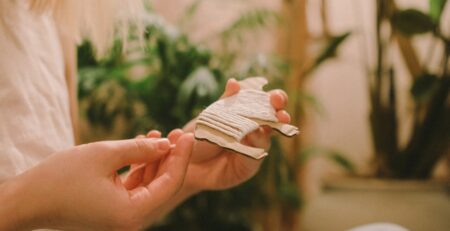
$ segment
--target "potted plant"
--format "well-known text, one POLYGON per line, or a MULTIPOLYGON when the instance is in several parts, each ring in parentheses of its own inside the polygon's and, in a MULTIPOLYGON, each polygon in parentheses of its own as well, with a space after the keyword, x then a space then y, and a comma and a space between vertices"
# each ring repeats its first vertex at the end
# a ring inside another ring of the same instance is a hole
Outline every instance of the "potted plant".
POLYGON ((446 1, 430 0, 430 13, 426 14, 415 9, 397 9, 394 0, 385 0, 377 2, 377 32, 376 37, 378 54, 375 75, 371 77, 369 86, 371 111, 370 120, 376 167, 376 176, 403 179, 429 179, 436 164, 445 155, 449 155, 450 139, 450 107, 448 101, 448 97, 450 85, 449 61, 450 49, 450 36, 442 34, 440 28, 440 20, 446 1), (395 80, 397 71, 391 62, 386 62, 386 53, 396 42, 400 48, 402 56, 408 68, 412 83, 410 94, 413 122, 411 134, 403 148, 398 141, 399 126, 403 123, 397 116, 397 96, 395 80), (411 37, 426 33, 432 34, 435 45, 430 49, 423 63, 419 63, 419 58, 411 43, 411 37), (442 51, 439 68, 435 70, 429 68, 430 60, 438 50, 442 51), (383 23, 388 23, 392 29, 391 34, 382 35, 381 29, 383 23))
POLYGON ((414 230, 446 230, 450 225, 447 219, 450 213, 450 201, 448 195, 449 183, 448 179, 443 182, 430 181, 437 163, 450 155, 450 106, 449 101, 450 81, 449 64, 450 48, 450 35, 443 34, 441 27, 442 12, 446 4, 446 0, 429 0, 429 13, 413 9, 399 9, 394 0, 377 0, 376 5, 376 58, 375 71, 367 70, 370 112, 369 121, 372 137, 374 159, 373 163, 374 175, 378 179, 341 180, 327 183, 325 193, 307 209, 305 216, 305 229, 324 230, 330 228, 337 230, 349 229, 353 226, 373 222, 393 222, 414 230), (399 92, 396 87, 398 72, 389 55, 394 46, 398 46, 401 56, 407 68, 411 84, 409 92, 399 92), (399 128, 409 121, 400 119, 397 113, 399 109, 398 98, 402 93, 408 96, 412 120, 411 131, 405 145, 399 142, 399 128), (426 57, 420 58, 413 45, 413 38, 426 33, 432 36, 432 47, 425 53, 426 57), (430 68, 430 59, 440 55, 438 68, 430 68), (327 224, 318 222, 325 217, 330 220, 327 224), (427 216, 423 220, 420 216, 427 216))

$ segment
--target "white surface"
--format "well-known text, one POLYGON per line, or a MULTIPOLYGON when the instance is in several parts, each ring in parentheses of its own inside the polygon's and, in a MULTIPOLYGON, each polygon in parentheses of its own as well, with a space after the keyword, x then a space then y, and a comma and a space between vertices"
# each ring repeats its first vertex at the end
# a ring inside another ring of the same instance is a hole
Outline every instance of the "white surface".
POLYGON ((350 231, 408 231, 408 229, 405 229, 405 228, 395 224, 385 223, 373 223, 375 224, 370 224, 361 226, 347 230, 350 231))

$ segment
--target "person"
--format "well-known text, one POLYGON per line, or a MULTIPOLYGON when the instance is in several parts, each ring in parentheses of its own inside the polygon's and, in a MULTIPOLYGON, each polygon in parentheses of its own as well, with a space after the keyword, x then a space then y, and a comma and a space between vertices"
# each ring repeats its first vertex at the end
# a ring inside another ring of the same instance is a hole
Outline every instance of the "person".
MULTIPOLYGON (((204 190, 221 190, 236 186, 256 174, 261 162, 229 151, 207 142, 195 141, 192 134, 195 124, 195 119, 182 128, 174 130, 164 139, 158 131, 150 131, 147 135, 128 140, 106 141, 75 145, 74 131, 77 119, 75 86, 76 81, 75 46, 82 36, 90 38, 96 46, 99 53, 106 51, 114 31, 112 24, 130 20, 135 14, 124 14, 125 10, 131 13, 144 8, 139 0, 122 1, 82 0, 8 0, 0 2, 0 119, 2 123, 0 130, 0 230, 25 230, 43 228, 70 230, 137 230, 151 225, 187 198, 204 190), (117 175, 117 170, 128 165, 132 166, 129 174, 125 177, 117 175)), ((278 119, 282 122, 289 123, 289 115, 284 109, 287 103, 287 95, 281 90, 270 91, 271 103, 276 110, 278 119)), ((246 144, 269 149, 271 129, 262 127, 243 139, 246 144)), ((230 79, 222 96, 227 97, 240 91, 236 80, 230 79)))

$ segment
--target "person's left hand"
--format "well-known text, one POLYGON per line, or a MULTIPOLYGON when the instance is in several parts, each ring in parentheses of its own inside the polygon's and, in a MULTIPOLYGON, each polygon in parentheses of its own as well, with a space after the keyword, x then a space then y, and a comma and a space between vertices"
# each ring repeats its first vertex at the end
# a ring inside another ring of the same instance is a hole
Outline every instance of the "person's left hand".
MULTIPOLYGON (((182 189, 182 191, 191 193, 206 190, 218 190, 233 187, 247 180, 256 174, 262 161, 253 159, 233 151, 228 150, 206 141, 200 141, 196 140, 194 144, 194 148, 182 189)), ((284 109, 287 104, 288 97, 284 91, 276 89, 269 92, 271 104, 276 111, 276 115, 279 121, 283 123, 290 123, 290 116, 284 109)), ((245 137, 242 141, 243 144, 261 148, 268 150, 270 146, 270 136, 273 129, 263 126, 245 137)), ((154 164, 144 166, 139 166, 139 171, 134 171, 135 178, 140 179, 140 184, 145 184, 150 181, 153 174, 157 170, 158 166, 154 164)), ((185 132, 194 132, 195 120, 185 126, 184 131, 180 129, 176 129, 168 134, 168 138, 172 143, 176 143, 177 139, 185 132)), ((222 97, 228 97, 237 93, 240 89, 238 82, 231 78, 227 83, 225 91, 222 97)), ((154 138, 158 138, 162 135, 157 131, 150 131, 146 137, 154 138)))

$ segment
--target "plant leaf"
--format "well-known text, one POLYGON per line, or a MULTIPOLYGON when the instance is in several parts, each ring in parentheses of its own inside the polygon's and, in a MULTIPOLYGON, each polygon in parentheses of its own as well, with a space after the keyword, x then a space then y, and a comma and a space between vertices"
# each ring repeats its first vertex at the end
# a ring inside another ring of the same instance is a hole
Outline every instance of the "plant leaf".
POLYGON ((427 15, 422 12, 415 9, 408 9, 406 10, 402 10, 395 12, 392 18, 392 24, 394 28, 404 34, 409 36, 417 34, 426 33, 431 31, 435 29, 435 24, 432 19, 427 15))
POLYGON ((203 1, 204 0, 195 0, 189 5, 187 7, 180 19, 179 23, 178 23, 180 28, 185 28, 187 24, 189 24, 197 12, 199 8, 203 1))
POLYGON ((339 151, 333 149, 325 148, 317 146, 308 146, 310 147, 303 148, 299 153, 297 156, 297 160, 302 164, 314 157, 324 157, 330 160, 334 163, 341 167, 345 170, 351 173, 356 173, 355 168, 353 163, 347 158, 346 158, 344 154, 339 151))
POLYGON ((314 146, 309 146, 301 149, 297 156, 297 160, 300 164, 304 164, 305 163, 313 157, 321 153, 322 150, 318 147, 313 145, 314 146))
POLYGON ((335 150, 328 150, 327 157, 334 162, 347 171, 351 173, 355 173, 355 168, 352 162, 347 159, 343 154, 335 150))
POLYGON ((279 14, 275 11, 265 8, 256 8, 258 9, 253 9, 243 13, 226 28, 221 33, 221 38, 223 42, 228 43, 232 38, 239 42, 243 42, 243 37, 246 33, 255 31, 258 29, 262 29, 266 28, 274 23, 280 22, 280 18, 279 14))
POLYGON ((309 106, 310 107, 314 110, 313 111, 322 116, 326 115, 325 114, 325 108, 324 106, 316 96, 307 92, 303 92, 299 91, 297 95, 298 99, 298 103, 305 108, 309 106))
POLYGON ((306 73, 307 74, 314 70, 315 69, 328 59, 336 56, 337 50, 342 43, 346 40, 351 33, 352 32, 346 32, 340 35, 331 37, 320 54, 316 57, 312 66, 312 67, 307 70, 306 73))
POLYGON ((178 97, 178 101, 179 105, 186 105, 190 99, 194 96, 200 97, 200 98, 208 96, 212 96, 216 94, 219 88, 218 83, 213 74, 207 67, 199 67, 188 76, 185 81, 181 84, 179 93, 178 97))
POLYGON ((435 23, 439 21, 440 18, 445 5, 447 1, 448 0, 429 0, 429 14, 432 19, 435 23))
POLYGON ((416 79, 411 88, 411 93, 413 97, 416 102, 426 102, 430 99, 433 94, 437 89, 439 85, 439 78, 435 75, 426 73, 416 79))

